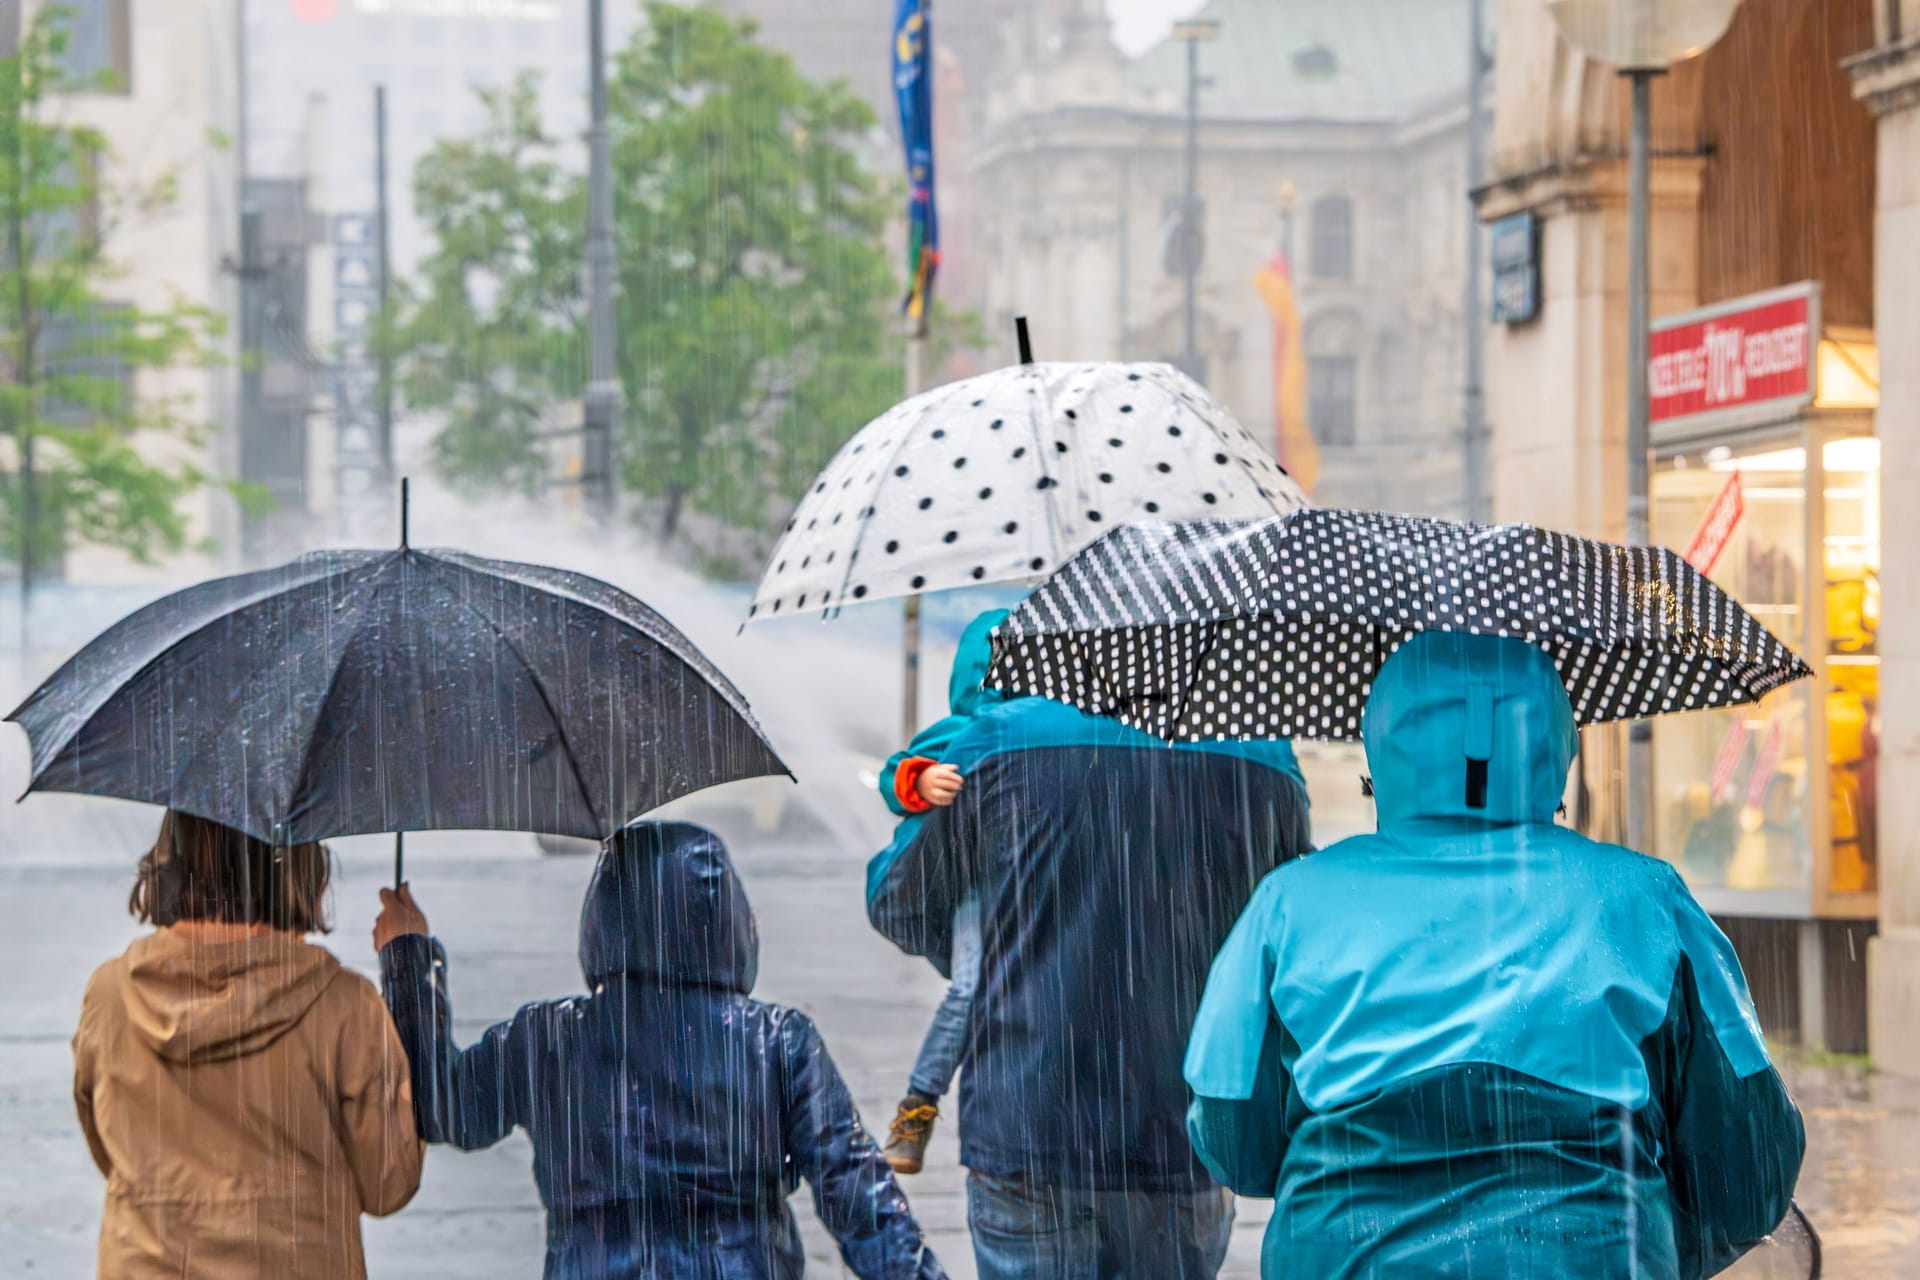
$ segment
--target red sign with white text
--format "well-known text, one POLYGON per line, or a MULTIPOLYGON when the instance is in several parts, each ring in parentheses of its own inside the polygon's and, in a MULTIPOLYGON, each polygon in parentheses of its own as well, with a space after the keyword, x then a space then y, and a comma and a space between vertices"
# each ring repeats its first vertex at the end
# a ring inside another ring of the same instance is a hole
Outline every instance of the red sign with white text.
POLYGON ((1710 314, 1677 315, 1655 323, 1650 334, 1648 384, 1651 420, 1657 423, 1777 403, 1783 407, 1807 403, 1814 395, 1815 313, 1812 289, 1803 287, 1782 298, 1778 293, 1763 295, 1750 306, 1715 307, 1710 314))
POLYGON ((1685 554, 1685 561, 1704 576, 1710 576, 1744 513, 1744 495, 1740 473, 1735 470, 1710 506, 1702 520, 1685 554))

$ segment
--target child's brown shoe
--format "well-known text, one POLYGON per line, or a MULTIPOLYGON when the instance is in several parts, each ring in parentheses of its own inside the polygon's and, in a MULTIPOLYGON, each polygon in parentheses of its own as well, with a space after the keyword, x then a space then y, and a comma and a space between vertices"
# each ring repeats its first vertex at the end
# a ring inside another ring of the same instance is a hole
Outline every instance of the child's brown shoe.
POLYGON ((926 1148, 939 1112, 933 1100, 917 1094, 909 1094, 901 1102, 889 1128, 889 1138, 882 1154, 896 1174, 916 1174, 922 1170, 926 1148))

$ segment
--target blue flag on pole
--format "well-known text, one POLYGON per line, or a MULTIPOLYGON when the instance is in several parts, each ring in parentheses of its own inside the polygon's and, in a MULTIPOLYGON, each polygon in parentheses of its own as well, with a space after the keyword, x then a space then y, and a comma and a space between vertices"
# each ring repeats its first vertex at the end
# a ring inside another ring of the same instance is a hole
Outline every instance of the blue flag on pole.
POLYGON ((911 319, 923 325, 931 307, 933 285, 939 262, 938 216, 936 207, 933 135, 932 29, 931 18, 932 0, 897 0, 892 56, 893 80, 898 103, 909 183, 908 293, 902 308, 911 319))

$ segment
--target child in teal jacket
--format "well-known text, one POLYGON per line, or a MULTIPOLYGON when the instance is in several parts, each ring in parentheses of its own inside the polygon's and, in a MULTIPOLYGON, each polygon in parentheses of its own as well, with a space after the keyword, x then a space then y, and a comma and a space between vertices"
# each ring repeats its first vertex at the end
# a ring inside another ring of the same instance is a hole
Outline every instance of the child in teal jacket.
MULTIPOLYGON (((980 709, 1005 701, 1005 695, 982 687, 990 659, 990 633, 1008 615, 1006 610, 991 610, 974 619, 962 633, 949 680, 950 714, 915 736, 906 749, 890 758, 879 777, 879 791, 891 810, 902 817, 894 842, 897 846, 911 840, 925 813, 951 804, 965 781, 952 765, 942 762, 942 754, 980 709)), ((953 923, 953 945, 949 960, 949 988, 930 1025, 909 1080, 908 1091, 891 1122, 885 1156, 897 1174, 919 1173, 940 1102, 951 1084, 971 1023, 972 1000, 978 980, 982 931, 978 898, 969 896, 956 910, 953 923)))

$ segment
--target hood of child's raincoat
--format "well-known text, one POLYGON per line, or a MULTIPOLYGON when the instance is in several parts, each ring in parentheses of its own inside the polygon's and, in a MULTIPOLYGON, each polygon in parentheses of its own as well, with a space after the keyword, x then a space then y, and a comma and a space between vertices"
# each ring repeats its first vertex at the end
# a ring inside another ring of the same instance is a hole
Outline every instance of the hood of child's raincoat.
POLYGON ((1003 692, 982 688, 991 659, 991 632, 1010 615, 1008 610, 994 609, 983 613, 970 622, 963 632, 954 657, 949 682, 949 705, 954 716, 971 716, 983 707, 1003 702, 1007 696, 1003 692))
POLYGON ((1577 729, 1569 698, 1553 663, 1543 651, 1518 639, 1433 632, 1416 635, 1386 661, 1372 687, 1362 723, 1381 831, 1421 819, 1466 819, 1498 825, 1551 822, 1561 802, 1577 743, 1577 729))
POLYGON ((701 986, 746 993, 754 986, 757 969, 757 927, 745 891, 718 836, 702 827, 678 822, 644 822, 618 832, 600 858, 582 909, 579 960, 590 988, 618 975, 642 979, 663 987, 701 986))

